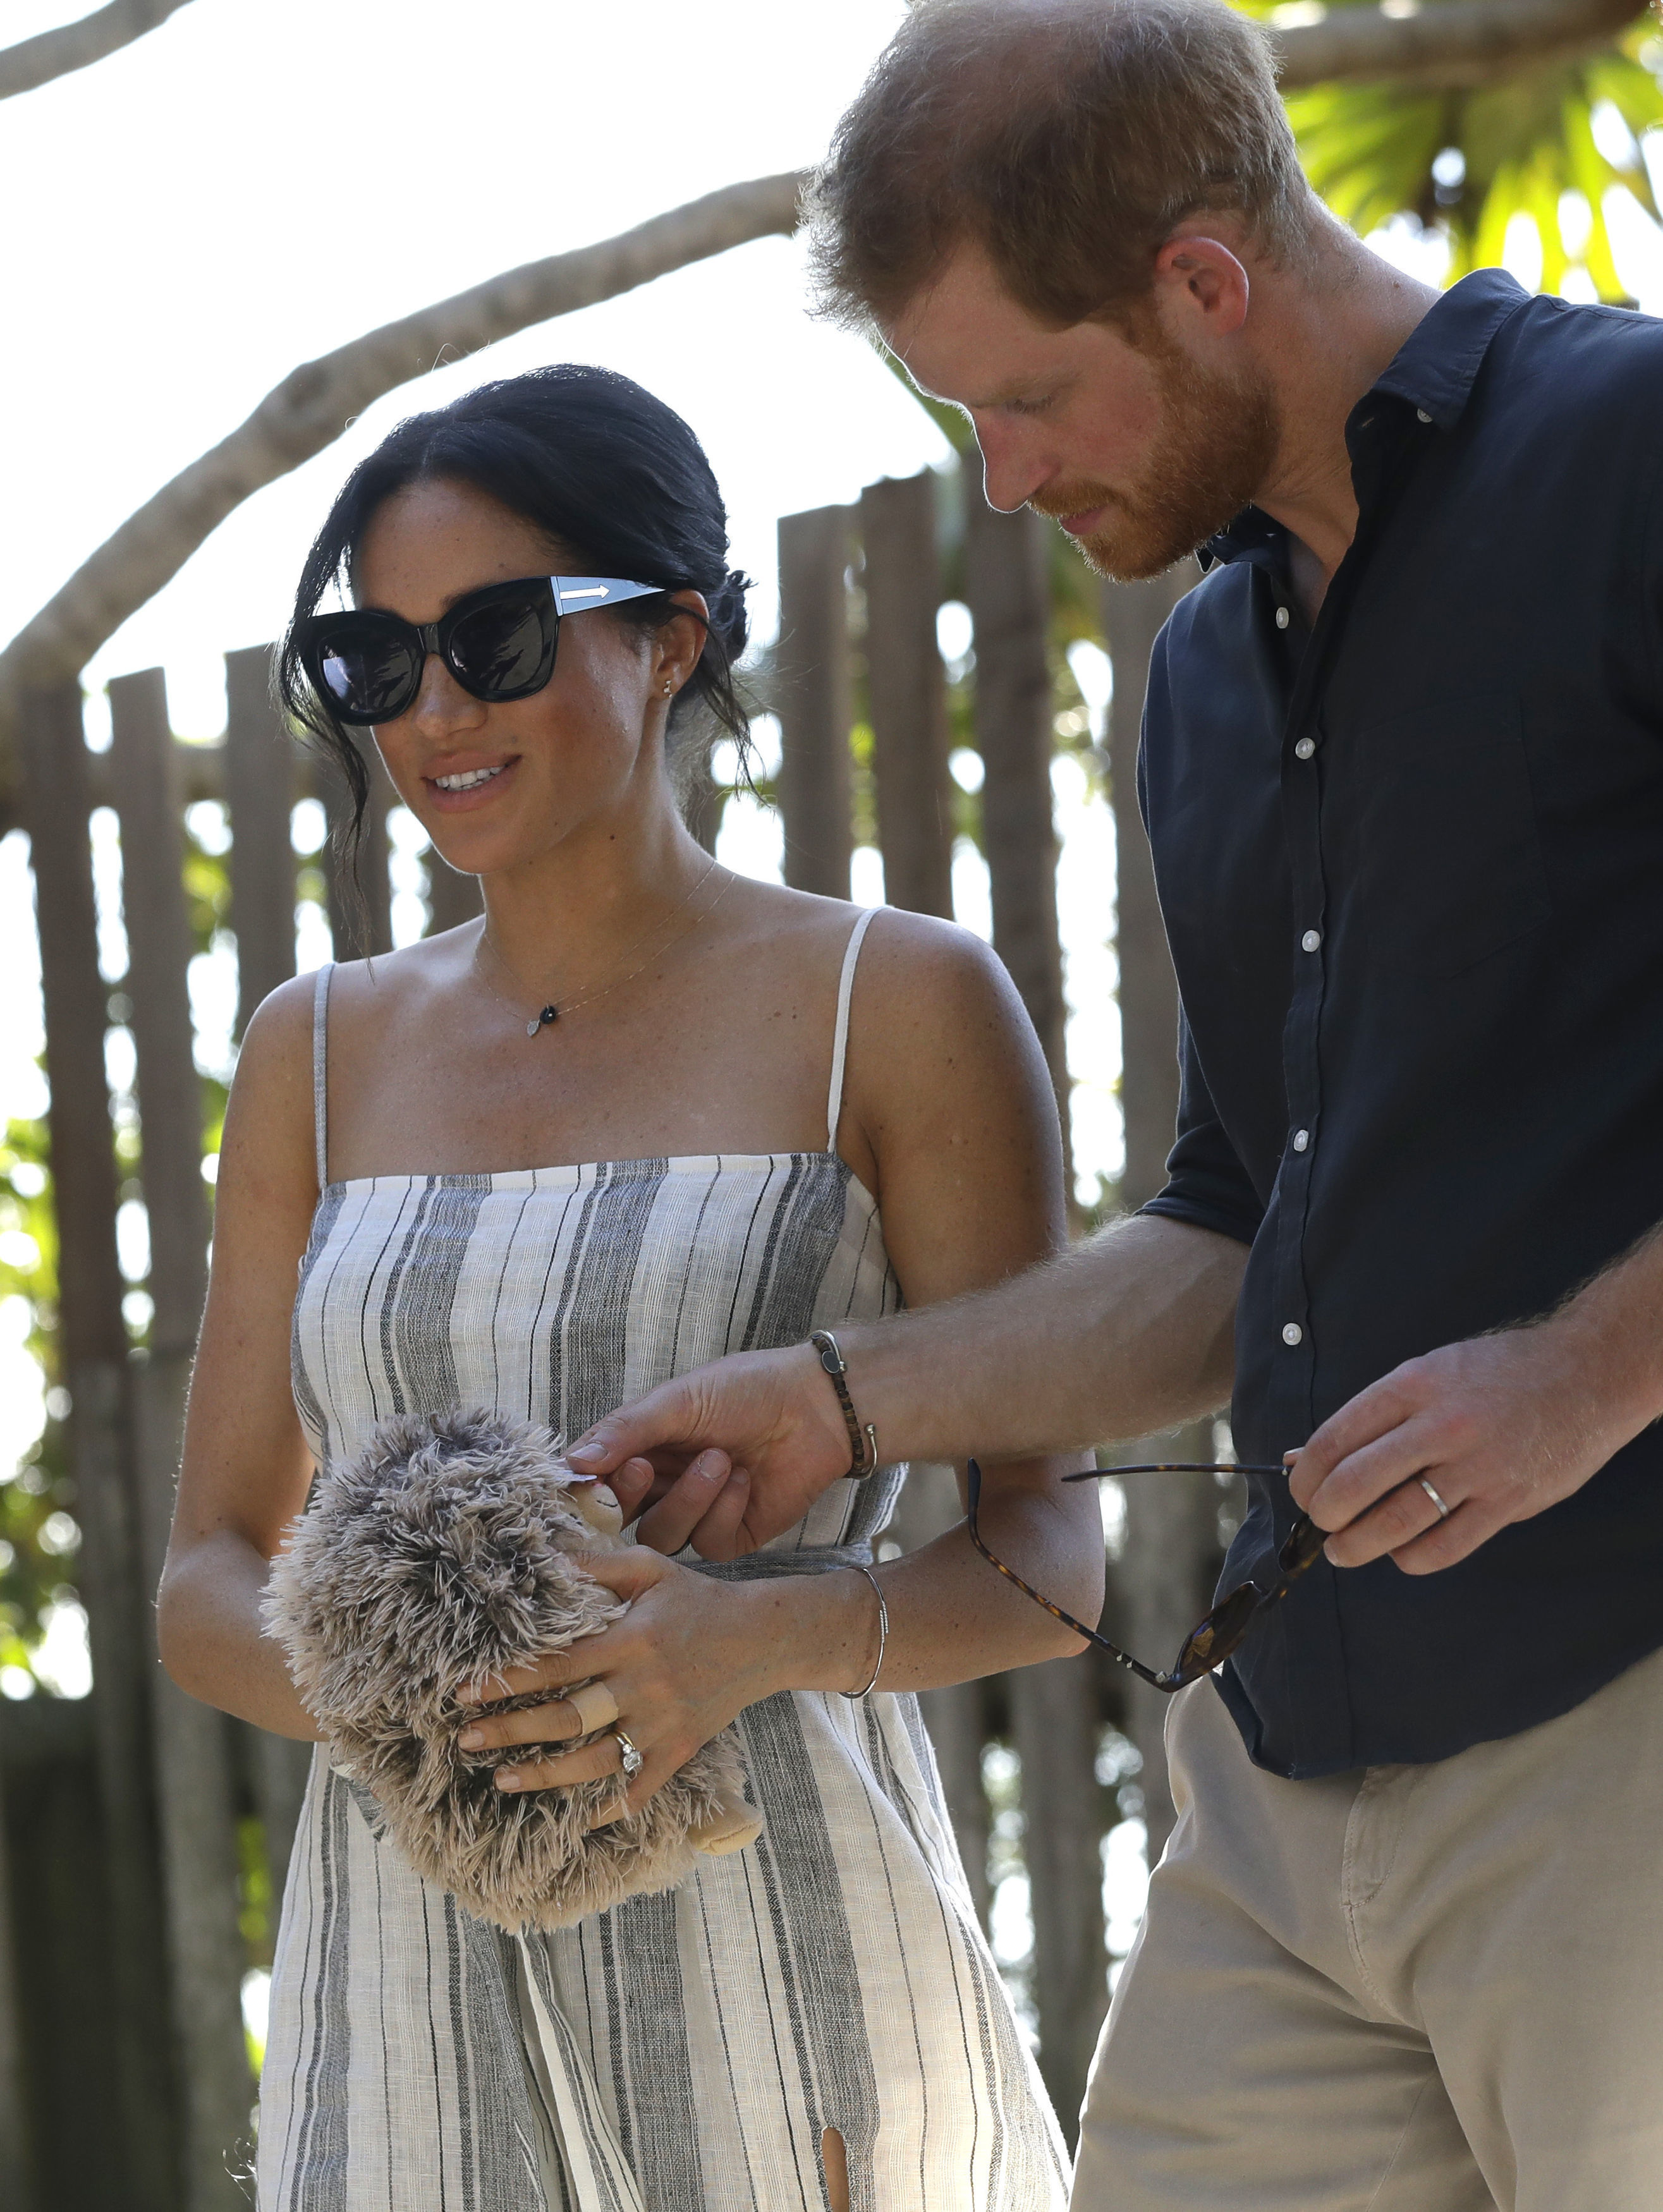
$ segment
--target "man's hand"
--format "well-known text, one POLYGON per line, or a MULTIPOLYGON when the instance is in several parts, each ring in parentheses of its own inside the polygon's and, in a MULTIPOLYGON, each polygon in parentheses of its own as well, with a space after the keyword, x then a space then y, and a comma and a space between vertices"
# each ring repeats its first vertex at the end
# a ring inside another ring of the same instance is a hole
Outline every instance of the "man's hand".
POLYGON ((1447 1346, 1407 1362, 1353 1398, 1313 1434, 1289 1473, 1292 1497, 1331 1535, 1325 1550, 1335 1566, 1355 1567, 1388 1555, 1406 1572, 1426 1575, 1456 1563, 1509 1523, 1533 1516, 1581 1487, 1642 1425, 1610 1416, 1586 1332, 1561 1317, 1447 1346), (1444 1520, 1422 1485, 1422 1477, 1451 1510, 1444 1520))
POLYGON ((850 1443, 834 1394, 812 1347, 801 1346, 778 1351, 734 1355, 671 1380, 591 1428, 565 1454, 578 1472, 606 1479, 618 1497, 627 1519, 649 1504, 637 1533, 638 1541, 669 1554, 690 1541, 703 1557, 721 1561, 755 1549, 799 1521, 819 1496, 850 1468, 850 1443))

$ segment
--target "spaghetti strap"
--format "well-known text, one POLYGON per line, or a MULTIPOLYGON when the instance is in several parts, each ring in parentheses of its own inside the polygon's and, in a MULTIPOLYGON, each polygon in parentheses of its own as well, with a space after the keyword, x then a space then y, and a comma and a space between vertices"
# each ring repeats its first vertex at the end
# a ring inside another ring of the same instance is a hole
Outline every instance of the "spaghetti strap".
POLYGON ((828 1122, 827 1152, 836 1152, 844 1085, 849 1019, 854 975, 863 938, 877 908, 863 908, 855 922, 847 944, 840 976, 828 1100, 828 1122))
POLYGON ((320 1194, 327 1186, 327 1013, 333 963, 319 969, 314 988, 313 1038, 313 1066, 316 1170, 320 1194))

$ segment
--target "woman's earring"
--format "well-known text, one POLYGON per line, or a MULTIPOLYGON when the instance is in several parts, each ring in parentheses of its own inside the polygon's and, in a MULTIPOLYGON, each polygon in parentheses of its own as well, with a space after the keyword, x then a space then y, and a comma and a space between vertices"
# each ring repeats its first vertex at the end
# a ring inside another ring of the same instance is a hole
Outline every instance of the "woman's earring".
POLYGON ((673 683, 667 680, 663 687, 664 696, 668 696, 672 694, 673 688, 673 683))

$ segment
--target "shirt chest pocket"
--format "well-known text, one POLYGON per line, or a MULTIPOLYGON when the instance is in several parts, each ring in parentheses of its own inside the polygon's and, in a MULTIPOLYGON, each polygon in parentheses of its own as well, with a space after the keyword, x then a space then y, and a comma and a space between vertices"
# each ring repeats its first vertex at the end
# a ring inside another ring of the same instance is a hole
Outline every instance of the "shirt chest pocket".
POLYGON ((1324 841, 1334 924, 1362 939, 1373 968, 1384 961, 1407 975, 1426 978, 1459 974, 1544 926, 1551 916, 1519 705, 1514 698, 1491 694, 1441 702, 1334 734, 1326 743, 1324 841))

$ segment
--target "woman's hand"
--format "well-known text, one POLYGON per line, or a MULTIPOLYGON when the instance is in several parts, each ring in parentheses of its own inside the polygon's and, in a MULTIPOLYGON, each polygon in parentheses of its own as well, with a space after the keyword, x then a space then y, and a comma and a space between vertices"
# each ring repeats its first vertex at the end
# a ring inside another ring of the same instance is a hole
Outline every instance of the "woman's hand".
MULTIPOLYGON (((557 1656, 465 1688, 461 1701, 472 1705, 547 1688, 550 1702, 508 1712, 488 1711, 464 1724, 459 1740, 465 1750, 557 1741, 588 1732, 580 1714, 558 1693, 564 1685, 596 1680, 616 1702, 616 1723, 641 1753, 643 1762, 610 1819, 637 1811, 698 1749, 750 1705, 783 1688, 857 1677, 865 1620, 857 1589, 874 1605, 862 1577, 794 1577, 736 1583, 718 1582, 640 1547, 582 1559, 586 1572, 630 1604, 625 1617, 557 1656)), ((622 1773, 622 1751, 611 1728, 594 1742, 566 1753, 504 1763, 494 1778, 503 1790, 539 1790, 622 1773)))

